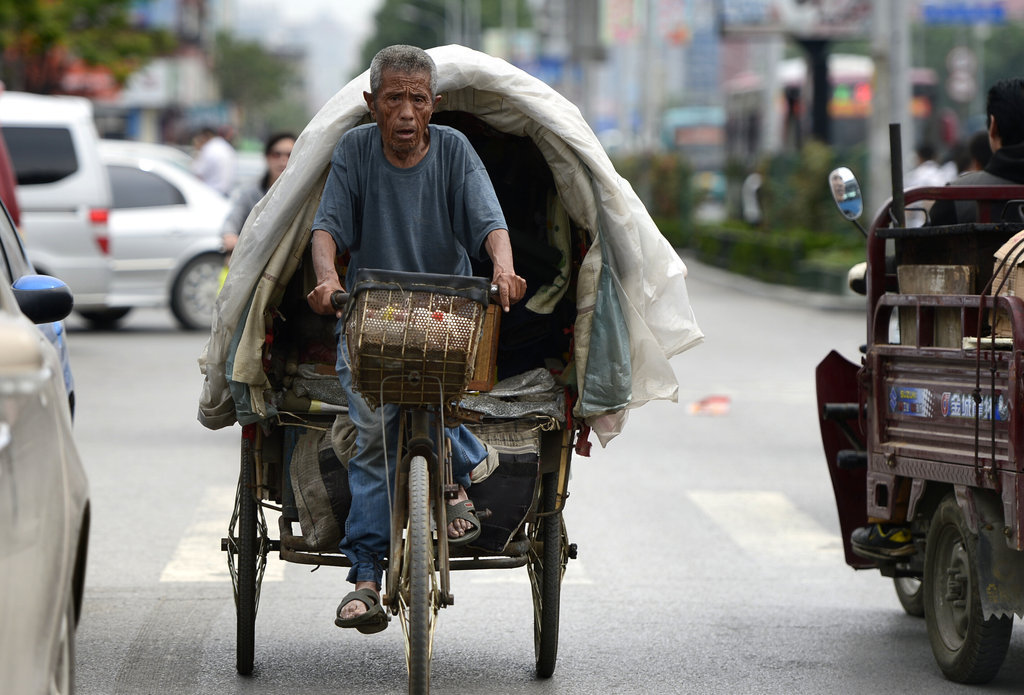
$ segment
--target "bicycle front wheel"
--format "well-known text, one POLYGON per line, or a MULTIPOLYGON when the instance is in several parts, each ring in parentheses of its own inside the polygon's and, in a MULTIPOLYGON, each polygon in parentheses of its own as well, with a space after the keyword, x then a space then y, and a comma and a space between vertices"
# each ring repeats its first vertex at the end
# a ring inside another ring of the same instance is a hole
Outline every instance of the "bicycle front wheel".
POLYGON ((430 668, 433 634, 438 605, 433 546, 431 527, 429 474, 427 460, 421 456, 413 456, 410 462, 408 486, 408 517, 405 536, 404 559, 401 570, 402 623, 405 630, 409 693, 429 693, 430 668))

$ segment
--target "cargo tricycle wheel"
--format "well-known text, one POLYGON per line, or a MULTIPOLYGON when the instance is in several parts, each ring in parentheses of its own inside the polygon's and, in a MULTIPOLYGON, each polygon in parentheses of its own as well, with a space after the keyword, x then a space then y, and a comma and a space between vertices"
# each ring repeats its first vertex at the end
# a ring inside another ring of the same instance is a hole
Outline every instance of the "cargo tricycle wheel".
POLYGON ((922 583, 920 579, 913 577, 896 577, 893 581, 896 594, 901 605, 907 614, 914 617, 924 617, 924 609, 922 583))
MULTIPOLYGON (((254 492, 255 480, 252 455, 252 440, 242 437, 239 483, 236 494, 235 513, 237 520, 237 536, 234 536, 234 528, 229 531, 234 538, 237 557, 232 571, 235 587, 236 617, 236 667, 239 674, 248 675, 252 673, 254 661, 255 618, 257 609, 259 565, 266 559, 260 556, 257 534, 257 503, 254 492)), ((229 549, 229 563, 232 558, 229 549)))
POLYGON ((561 580, 568 557, 562 515, 558 510, 558 472, 543 475, 538 521, 531 528, 531 560, 528 567, 533 595, 536 670, 538 678, 550 678, 554 672, 557 655, 561 580))
POLYGON ((1009 644, 1012 628, 1012 616, 985 619, 982 610, 977 579, 977 538, 970 530, 954 497, 948 495, 939 505, 933 517, 927 536, 923 593, 926 624, 929 638, 936 661, 945 676, 952 681, 963 683, 986 683, 995 676, 1002 664, 1009 644))

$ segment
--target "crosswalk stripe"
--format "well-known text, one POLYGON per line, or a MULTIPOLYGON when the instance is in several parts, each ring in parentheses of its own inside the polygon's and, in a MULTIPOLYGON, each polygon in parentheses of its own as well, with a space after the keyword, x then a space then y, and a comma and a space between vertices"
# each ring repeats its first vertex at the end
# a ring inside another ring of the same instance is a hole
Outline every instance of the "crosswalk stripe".
POLYGON ((768 558, 772 561, 784 559, 788 563, 842 563, 842 542, 837 534, 827 530, 815 520, 794 506, 785 494, 775 491, 709 491, 691 490, 686 494, 743 551, 756 558, 768 558))
MULTIPOLYGON (((227 529, 235 499, 235 487, 224 486, 208 488, 194 512, 192 519, 168 563, 164 568, 160 578, 160 582, 212 582, 231 581, 225 554, 220 548, 221 538, 227 536, 227 529)), ((268 557, 263 582, 283 581, 284 562, 274 557, 268 557)))

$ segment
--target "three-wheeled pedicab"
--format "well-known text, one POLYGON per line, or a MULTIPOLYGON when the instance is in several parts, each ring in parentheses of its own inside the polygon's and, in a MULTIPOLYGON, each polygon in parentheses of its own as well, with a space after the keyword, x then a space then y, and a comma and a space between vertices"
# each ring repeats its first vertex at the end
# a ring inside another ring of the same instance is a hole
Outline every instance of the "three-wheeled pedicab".
MULTIPOLYGON (((392 494, 392 541, 386 564, 382 602, 405 630, 410 692, 428 690, 433 626, 440 609, 453 605, 448 571, 526 566, 533 592, 536 672, 544 678, 555 669, 561 576, 574 552, 562 521, 572 452, 586 455, 591 431, 605 444, 622 429, 627 409, 655 398, 675 398, 678 387, 668 358, 702 341, 686 295, 685 266, 658 231, 632 189, 617 174, 578 110, 546 85, 505 62, 455 45, 429 50, 438 68, 441 103, 431 121, 464 131, 487 168, 508 222, 517 272, 528 280, 527 298, 499 317, 486 309, 489 266, 474 267, 484 284, 467 279, 373 277, 353 288, 344 323, 355 385, 371 401, 399 403, 407 414, 392 494), (455 420, 465 422, 491 454, 474 472, 470 494, 482 518, 482 535, 463 548, 449 547, 445 535, 446 451, 430 428, 455 420)), ((304 297, 315 284, 308 247, 311 227, 335 143, 344 131, 369 119, 362 93, 370 88, 366 72, 332 98, 298 138, 287 170, 247 219, 215 312, 211 338, 199 362, 206 377, 199 418, 208 428, 242 424, 241 466, 235 510, 223 546, 229 559, 237 606, 237 671, 248 675, 254 668, 254 629, 262 572, 272 551, 289 563, 348 566, 338 547, 350 503, 345 465, 355 439, 345 399, 334 371, 338 341, 335 318, 313 314, 304 297)))
MULTIPOLYGON (((1019 202, 1024 200, 1024 186, 952 186, 901 191, 898 158, 894 157, 894 194, 867 230, 866 296, 867 300, 867 338, 861 365, 854 365, 834 351, 819 364, 816 375, 822 437, 836 499, 847 564, 857 569, 874 568, 893 580, 898 597, 907 614, 924 617, 935 659, 946 678, 963 683, 985 683, 996 675, 1007 652, 1014 614, 1024 616, 1024 324, 1024 283, 1024 246, 1019 202), (878 551, 851 544, 853 530, 883 521, 910 531, 911 543, 878 551), (930 224, 927 209, 941 199, 976 211, 977 222, 938 226, 930 224), (907 226, 907 214, 923 219, 924 226, 907 226)), ((845 167, 832 173, 834 197, 844 215, 854 221, 861 211, 859 185, 845 167)))

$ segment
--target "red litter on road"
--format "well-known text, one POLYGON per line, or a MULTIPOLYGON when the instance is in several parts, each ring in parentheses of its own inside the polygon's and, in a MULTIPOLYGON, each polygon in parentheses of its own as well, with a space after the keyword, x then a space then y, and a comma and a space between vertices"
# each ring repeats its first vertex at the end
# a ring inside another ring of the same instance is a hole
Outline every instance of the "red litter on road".
POLYGON ((711 395, 700 400, 690 403, 688 407, 688 413, 696 415, 703 415, 720 416, 729 414, 731 404, 731 400, 729 396, 719 395, 711 395))

